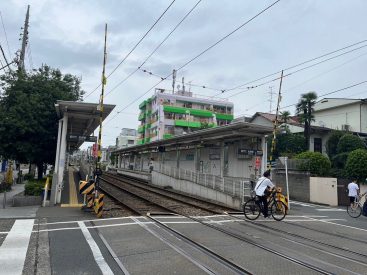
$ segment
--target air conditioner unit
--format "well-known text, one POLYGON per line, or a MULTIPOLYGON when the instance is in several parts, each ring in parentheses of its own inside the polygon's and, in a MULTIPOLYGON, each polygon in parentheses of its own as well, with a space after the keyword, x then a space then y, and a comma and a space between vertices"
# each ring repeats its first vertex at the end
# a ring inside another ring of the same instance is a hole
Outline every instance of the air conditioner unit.
POLYGON ((343 131, 350 131, 350 125, 348 124, 342 124, 342 127, 341 127, 343 131))

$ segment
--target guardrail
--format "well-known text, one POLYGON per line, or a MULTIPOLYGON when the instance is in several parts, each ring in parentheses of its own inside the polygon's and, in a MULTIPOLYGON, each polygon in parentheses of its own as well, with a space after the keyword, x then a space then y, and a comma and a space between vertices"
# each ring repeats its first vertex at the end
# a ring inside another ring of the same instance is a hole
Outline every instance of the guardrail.
POLYGON ((178 168, 160 165, 159 170, 154 170, 160 173, 177 179, 190 181, 202 186, 204 186, 210 189, 216 190, 229 195, 236 198, 241 198, 242 200, 246 197, 251 197, 251 186, 249 178, 240 178, 222 177, 215 175, 204 173, 178 168))

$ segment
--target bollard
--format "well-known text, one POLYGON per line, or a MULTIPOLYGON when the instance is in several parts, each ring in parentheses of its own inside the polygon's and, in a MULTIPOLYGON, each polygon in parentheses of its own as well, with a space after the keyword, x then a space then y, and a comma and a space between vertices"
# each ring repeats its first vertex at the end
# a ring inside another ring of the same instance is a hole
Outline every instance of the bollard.
POLYGON ((97 217, 100 218, 102 216, 103 212, 104 201, 103 203, 104 194, 99 193, 97 198, 95 198, 94 209, 97 217))

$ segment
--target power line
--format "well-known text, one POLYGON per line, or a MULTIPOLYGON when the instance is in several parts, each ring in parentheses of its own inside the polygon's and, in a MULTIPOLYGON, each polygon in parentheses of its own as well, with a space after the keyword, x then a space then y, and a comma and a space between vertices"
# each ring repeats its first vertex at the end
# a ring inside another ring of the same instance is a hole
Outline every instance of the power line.
POLYGON ((126 81, 140 69, 150 58, 163 44, 173 33, 183 22, 191 13, 198 5, 202 0, 199 0, 180 21, 162 41, 161 43, 156 46, 156 47, 147 57, 138 67, 138 68, 131 73, 121 81, 113 88, 106 94, 106 96, 111 93, 118 87, 123 83, 126 81))
MULTIPOLYGON (((340 54, 321 61, 308 66, 302 68, 295 71, 289 73, 283 76, 283 78, 286 77, 290 76, 302 71, 313 67, 326 62, 344 55, 355 51, 365 47, 367 47, 367 45, 363 45, 363 46, 356 48, 340 54)), ((280 77, 277 77, 277 78, 270 80, 254 86, 246 87, 246 90, 243 90, 229 96, 226 98, 230 98, 235 96, 252 89, 257 88, 270 83, 276 81, 280 79, 280 77)), ((295 68, 295 66, 291 67, 294 68, 295 68)), ((216 96, 219 94, 215 95, 216 96)))
POLYGON ((9 65, 10 65, 8 62, 3 49, 1 45, 1 42, 0 44, 0 49, 3 57, 7 66, 8 66, 9 72, 11 72, 11 69, 9 65))
POLYGON ((5 26, 3 20, 2 14, 0 10, 0 14, 2 25, 4 32, 7 45, 9 56, 10 60, 11 58, 11 53, 9 45, 6 31, 5 26))
MULTIPOLYGON (((357 83, 351 85, 337 90, 335 90, 331 92, 326 93, 318 96, 318 98, 326 96, 332 94, 342 91, 355 87, 361 85, 365 83, 367 83, 367 80, 357 83)), ((296 102, 295 104, 291 104, 283 107, 280 109, 284 109, 289 107, 296 106, 297 104, 296 102)))
MULTIPOLYGON (((363 43, 367 42, 367 40, 363 40, 358 42, 357 42, 347 46, 341 48, 324 54, 316 57, 291 66, 284 69, 284 71, 286 71, 300 66, 308 63, 322 58, 344 50, 363 43)), ((225 92, 229 92, 229 91, 238 89, 242 87, 261 80, 265 79, 278 74, 282 71, 280 69, 279 71, 263 76, 259 78, 245 83, 234 87, 229 89, 225 89, 224 93, 225 92)))
MULTIPOLYGON (((281 1, 279 0, 278 0, 273 3, 262 10, 254 16, 229 33, 207 48, 191 59, 178 68, 176 71, 178 71, 182 69, 195 60, 214 47, 245 26, 259 16, 276 4, 281 1)), ((162 82, 173 74, 174 73, 170 73, 170 74, 163 78, 153 86, 150 88, 144 93, 137 98, 136 98, 131 102, 119 111, 118 111, 116 115, 112 117, 109 121, 105 122, 108 123, 116 117, 119 113, 127 108, 151 91, 154 88, 162 82)))
MULTIPOLYGON (((165 10, 158 18, 154 23, 148 30, 140 39, 130 51, 115 68, 107 75, 106 79, 108 79, 117 69, 130 55, 144 39, 150 32, 161 19, 173 4, 176 0, 173 0, 170 4, 165 10)), ((101 85, 100 83, 94 90, 84 97, 85 99, 98 89, 101 85)))

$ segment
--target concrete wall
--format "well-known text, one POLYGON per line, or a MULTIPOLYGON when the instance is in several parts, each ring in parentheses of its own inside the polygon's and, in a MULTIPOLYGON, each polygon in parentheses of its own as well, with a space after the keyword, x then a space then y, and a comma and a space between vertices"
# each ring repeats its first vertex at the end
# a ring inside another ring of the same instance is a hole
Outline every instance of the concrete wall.
POLYGON ((208 188, 189 181, 176 179, 154 171, 152 173, 152 182, 154 185, 163 186, 161 187, 169 186, 176 190, 183 192, 206 199, 218 202, 228 206, 232 208, 240 209, 242 203, 240 198, 234 198, 219 191, 208 188))
POLYGON ((149 173, 137 171, 126 170, 122 169, 118 169, 117 172, 117 174, 119 174, 134 177, 140 179, 147 180, 145 181, 151 182, 151 174, 149 173))
MULTIPOLYGON (((310 176, 309 173, 300 171, 294 171, 290 170, 292 171, 288 171, 289 193, 290 199, 303 202, 310 202, 310 187, 309 180, 310 176)), ((286 194, 287 191, 286 186, 286 179, 284 170, 276 170, 272 172, 272 179, 273 183, 283 189, 283 194, 286 194)))
POLYGON ((323 204, 327 204, 331 206, 337 206, 338 204, 337 185, 337 179, 335 178, 310 177, 310 202, 320 203, 323 204))

